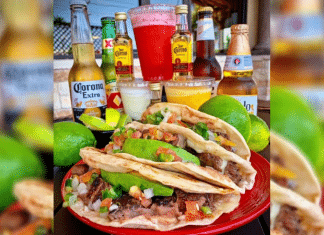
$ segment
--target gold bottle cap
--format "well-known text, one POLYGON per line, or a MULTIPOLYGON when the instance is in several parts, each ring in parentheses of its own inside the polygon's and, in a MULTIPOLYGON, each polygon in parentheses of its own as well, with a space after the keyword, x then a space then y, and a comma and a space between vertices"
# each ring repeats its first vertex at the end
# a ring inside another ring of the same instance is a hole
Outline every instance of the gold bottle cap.
POLYGON ((246 24, 235 24, 237 25, 232 25, 231 28, 231 33, 248 33, 249 31, 249 26, 246 24))
POLYGON ((213 12, 213 8, 208 6, 206 7, 200 7, 197 12, 199 13, 200 12, 213 12))
POLYGON ((154 91, 155 90, 161 90, 161 83, 150 83, 149 86, 150 90, 154 91))
POLYGON ((188 12, 188 5, 177 5, 175 8, 175 13, 178 14, 183 14, 181 13, 187 14, 188 12))
POLYGON ((127 14, 124 12, 116 12, 115 15, 115 20, 126 20, 127 18, 127 14))

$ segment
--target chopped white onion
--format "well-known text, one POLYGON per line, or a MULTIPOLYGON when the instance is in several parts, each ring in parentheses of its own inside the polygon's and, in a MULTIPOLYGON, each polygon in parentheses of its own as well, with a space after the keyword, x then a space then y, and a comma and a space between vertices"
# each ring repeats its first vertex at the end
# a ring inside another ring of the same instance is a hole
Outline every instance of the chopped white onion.
POLYGON ((108 218, 108 212, 104 212, 106 213, 100 213, 100 217, 106 218, 107 216, 108 218))
POLYGON ((118 205, 114 204, 112 204, 109 209, 109 211, 112 211, 118 209, 118 205))
POLYGON ((150 189, 146 189, 143 191, 146 199, 149 199, 153 197, 154 195, 153 188, 148 188, 150 189))
POLYGON ((77 196, 75 195, 73 195, 69 197, 69 204, 70 206, 74 205, 77 201, 77 196))
POLYGON ((209 140, 214 141, 215 141, 215 137, 213 132, 209 130, 208 129, 209 139, 209 140))
POLYGON ((101 200, 99 199, 93 203, 92 206, 95 211, 99 211, 101 203, 101 200))
POLYGON ((77 177, 74 177, 72 181, 72 187, 73 191, 77 191, 77 188, 79 184, 79 181, 77 177))
POLYGON ((84 206, 84 210, 85 212, 89 212, 89 210, 88 206, 84 206))
POLYGON ((79 194, 84 194, 88 192, 87 186, 83 183, 82 183, 78 185, 77 190, 79 194))
POLYGON ((120 150, 120 146, 118 146, 114 144, 113 146, 113 150, 120 150))

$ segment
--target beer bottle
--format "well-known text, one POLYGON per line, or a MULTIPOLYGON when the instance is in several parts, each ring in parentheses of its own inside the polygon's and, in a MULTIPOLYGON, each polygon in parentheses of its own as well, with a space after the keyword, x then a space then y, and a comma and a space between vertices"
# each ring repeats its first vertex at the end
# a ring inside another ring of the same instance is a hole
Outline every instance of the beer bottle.
POLYGON ((248 25, 244 24, 240 24, 231 26, 231 41, 228 50, 227 54, 223 73, 224 77, 219 84, 217 90, 217 95, 229 95, 241 102, 250 114, 251 113, 257 116, 257 88, 256 84, 252 78, 253 70, 252 60, 248 37, 248 25))
POLYGON ((70 5, 71 13, 71 25, 72 47, 74 62, 69 74, 69 80, 70 90, 74 121, 82 123, 79 119, 83 113, 105 119, 106 99, 104 76, 101 70, 95 60, 95 54, 90 25, 87 10, 87 5, 85 0, 72 0, 70 5))
POLYGON ((116 32, 116 36, 113 41, 114 47, 114 56, 116 73, 117 77, 117 82, 119 79, 126 80, 134 80, 133 67, 133 54, 132 39, 128 35, 127 31, 126 22, 127 16, 125 12, 116 12, 115 15, 116 32))
POLYGON ((116 85, 116 78, 117 80, 114 61, 113 42, 114 37, 115 39, 115 27, 114 18, 110 17, 101 17, 102 29, 102 61, 101 68, 105 78, 106 87, 107 105, 108 108, 113 108, 121 112, 123 111, 123 105, 121 101, 121 96, 116 85))
POLYGON ((197 41, 196 58, 193 65, 193 72, 194 78, 214 78, 216 82, 221 80, 221 68, 218 62, 215 57, 215 39, 213 21, 212 17, 213 7, 200 7, 198 10, 197 35, 197 41))
POLYGON ((192 76, 192 36, 188 28, 188 23, 187 19, 188 7, 187 5, 179 5, 175 7, 176 19, 176 30, 175 34, 171 38, 172 57, 173 69, 173 80, 181 79, 181 77, 187 78, 191 78, 192 76))
MULTIPOLYGON (((2 124, 5 130, 9 134, 13 134, 13 125, 18 120, 34 121, 39 125, 44 124, 49 126, 52 125, 52 116, 53 102, 52 98, 53 82, 53 45, 50 37, 44 34, 40 21, 41 20, 40 3, 36 0, 8 0, 4 1, 0 1, 2 16, 6 23, 6 27, 2 35, 0 42, 0 59, 1 105, 3 116, 2 124)), ((33 133, 29 133, 28 137, 33 137, 33 133)))

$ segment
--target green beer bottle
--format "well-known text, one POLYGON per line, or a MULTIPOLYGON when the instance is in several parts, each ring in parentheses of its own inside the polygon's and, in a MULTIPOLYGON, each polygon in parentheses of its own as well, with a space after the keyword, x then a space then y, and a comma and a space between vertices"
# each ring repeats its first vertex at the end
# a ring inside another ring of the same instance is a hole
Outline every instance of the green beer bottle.
POLYGON ((115 67, 114 63, 113 40, 115 37, 115 23, 113 17, 101 17, 102 29, 102 61, 101 68, 105 78, 106 89, 107 101, 107 108, 113 108, 119 111, 119 112, 123 112, 123 106, 120 93, 119 92, 116 85, 117 78, 116 75, 115 67))

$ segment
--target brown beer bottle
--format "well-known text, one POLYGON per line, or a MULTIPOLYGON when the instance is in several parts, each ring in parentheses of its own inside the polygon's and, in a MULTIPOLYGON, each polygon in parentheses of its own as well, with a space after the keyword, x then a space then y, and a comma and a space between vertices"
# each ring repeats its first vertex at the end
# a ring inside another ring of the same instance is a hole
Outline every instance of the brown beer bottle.
POLYGON ((218 62, 215 57, 215 41, 214 28, 212 16, 213 11, 212 7, 200 7, 198 10, 197 36, 197 47, 196 58, 193 65, 193 72, 194 78, 214 78, 216 82, 221 80, 221 68, 218 62))
POLYGON ((246 108, 248 112, 252 114, 257 115, 257 95, 258 93, 256 84, 252 78, 253 68, 251 52, 249 44, 248 35, 248 31, 249 29, 247 24, 239 24, 231 26, 231 32, 232 38, 228 50, 227 54, 224 68, 223 72, 224 76, 218 86, 217 91, 217 95, 230 95, 241 103, 246 108))

